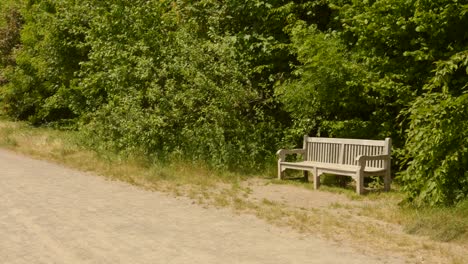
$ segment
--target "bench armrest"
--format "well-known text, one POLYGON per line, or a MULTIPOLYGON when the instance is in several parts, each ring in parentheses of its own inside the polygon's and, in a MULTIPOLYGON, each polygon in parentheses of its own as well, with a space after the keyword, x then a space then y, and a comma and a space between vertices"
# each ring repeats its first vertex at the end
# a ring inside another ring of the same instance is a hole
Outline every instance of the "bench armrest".
POLYGON ((300 154, 304 155, 305 154, 305 150, 303 149, 291 149, 289 150, 285 149, 281 149, 277 151, 276 155, 279 156, 280 161, 284 161, 286 156, 286 155, 295 154, 300 154))

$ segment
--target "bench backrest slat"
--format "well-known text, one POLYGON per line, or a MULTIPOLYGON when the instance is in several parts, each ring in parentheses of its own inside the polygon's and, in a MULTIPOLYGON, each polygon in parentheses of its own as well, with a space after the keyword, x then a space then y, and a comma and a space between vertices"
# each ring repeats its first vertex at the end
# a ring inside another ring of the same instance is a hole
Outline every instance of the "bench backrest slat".
MULTIPOLYGON (((326 138, 310 137, 304 136, 304 147, 306 151, 306 160, 318 162, 339 164, 348 165, 358 165, 356 159, 360 155, 369 155, 367 156, 390 154, 391 146, 390 139, 382 140, 367 140, 355 139, 333 138, 326 138)), ((378 168, 385 168, 390 165, 380 159, 376 161, 368 161, 366 166, 378 168)))

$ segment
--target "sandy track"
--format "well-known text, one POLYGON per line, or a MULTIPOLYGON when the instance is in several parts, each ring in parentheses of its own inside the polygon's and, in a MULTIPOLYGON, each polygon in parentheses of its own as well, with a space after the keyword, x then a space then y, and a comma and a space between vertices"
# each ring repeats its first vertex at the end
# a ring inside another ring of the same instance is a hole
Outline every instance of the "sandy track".
POLYGON ((146 191, 120 182, 108 181, 103 178, 72 170, 47 162, 35 160, 0 149, 0 263, 28 264, 33 263, 188 263, 390 263, 404 262, 397 258, 384 260, 357 252, 338 244, 299 234, 292 230, 272 226, 250 215, 236 215, 225 209, 203 208, 186 199, 171 197, 163 193, 146 191))

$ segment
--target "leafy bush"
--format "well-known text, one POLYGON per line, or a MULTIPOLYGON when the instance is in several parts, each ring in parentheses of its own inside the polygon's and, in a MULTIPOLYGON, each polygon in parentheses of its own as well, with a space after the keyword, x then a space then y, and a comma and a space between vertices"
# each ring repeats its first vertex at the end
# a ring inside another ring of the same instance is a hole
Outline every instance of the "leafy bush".
POLYGON ((315 25, 309 26, 300 23, 291 30, 292 38, 292 46, 301 65, 296 66, 294 73, 295 77, 277 87, 277 96, 294 119, 295 125, 290 132, 297 138, 304 134, 310 133, 325 136, 374 138, 376 133, 372 126, 371 115, 373 108, 365 89, 358 81, 363 74, 363 68, 353 58, 351 54, 346 51, 346 47, 334 32, 324 33, 318 30, 315 25))
POLYGON ((14 65, 14 59, 13 55, 14 49, 18 47, 20 43, 20 31, 23 23, 21 15, 19 11, 16 7, 7 7, 9 8, 1 13, 5 17, 1 20, 4 20, 4 25, 0 25, 0 67, 4 68, 5 67, 10 65, 14 65))
POLYGON ((76 108, 82 109, 83 130, 99 146, 125 152, 137 151, 162 159, 177 157, 186 160, 202 161, 216 167, 235 169, 261 168, 272 155, 279 136, 272 119, 265 115, 261 108, 256 108, 255 102, 259 101, 259 95, 247 77, 247 67, 235 48, 236 38, 229 36, 220 36, 213 30, 205 36, 198 35, 200 25, 190 20, 181 22, 178 8, 163 3, 143 1, 137 5, 130 3, 108 4, 100 3, 93 9, 96 14, 89 22, 90 29, 87 33, 87 43, 90 47, 89 60, 81 64, 80 81, 77 87, 83 97, 85 104, 76 108))
MULTIPOLYGON (((84 36, 75 34, 73 27, 66 27, 64 20, 74 9, 64 12, 57 12, 57 9, 67 9, 73 6, 60 6, 48 1, 38 1, 26 4, 21 8, 24 25, 21 31, 21 47, 15 54, 15 67, 3 69, 8 83, 1 89, 4 111, 9 115, 18 119, 26 119, 35 124, 71 118, 76 116, 65 101, 58 100, 54 97, 59 91, 67 88, 73 80, 74 75, 79 67, 79 63, 86 57, 86 51, 75 43, 84 36)), ((75 18, 79 13, 75 13, 75 18)))
POLYGON ((462 52, 453 56, 447 61, 439 62, 436 74, 425 88, 432 92, 417 98, 409 110, 410 125, 408 131, 408 139, 405 146, 408 169, 402 173, 403 190, 407 192, 409 200, 413 201, 418 204, 429 204, 433 205, 444 204, 449 205, 463 200, 468 197, 468 126, 468 76, 467 68, 468 64, 468 52, 462 52))

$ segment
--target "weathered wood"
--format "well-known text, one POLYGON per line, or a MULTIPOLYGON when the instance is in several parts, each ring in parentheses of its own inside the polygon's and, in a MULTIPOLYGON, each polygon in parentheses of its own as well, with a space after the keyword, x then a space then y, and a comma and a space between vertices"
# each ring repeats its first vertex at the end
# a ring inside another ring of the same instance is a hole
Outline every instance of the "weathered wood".
POLYGON ((355 139, 335 138, 312 137, 307 137, 307 142, 328 143, 335 143, 342 144, 340 143, 349 144, 361 145, 378 146, 384 146, 386 141, 382 140, 373 140, 355 139))
MULTIPOLYGON (((391 176, 391 164, 389 159, 384 165, 383 165, 386 170, 386 172, 384 178, 384 189, 385 191, 389 191, 390 190, 391 176)), ((391 138, 386 138, 385 140, 384 153, 390 156, 391 155, 391 151, 392 143, 391 138)))
POLYGON ((384 188, 386 192, 390 189, 391 175, 390 165, 391 153, 391 139, 379 140, 346 139, 340 138, 321 138, 304 136, 304 143, 302 149, 285 150, 280 150, 276 153, 279 157, 278 162, 278 178, 283 179, 285 169, 303 170, 305 178, 307 175, 307 171, 312 171, 314 175, 314 188, 319 188, 320 184, 320 174, 324 173, 328 173, 353 177, 356 181, 356 192, 360 194, 364 193, 363 178, 370 176, 384 176, 384 188), (290 154, 301 154, 303 157, 303 161, 295 162, 286 162, 285 157, 290 154))
POLYGON ((318 189, 320 186, 320 174, 319 176, 317 167, 314 167, 314 189, 318 189))

